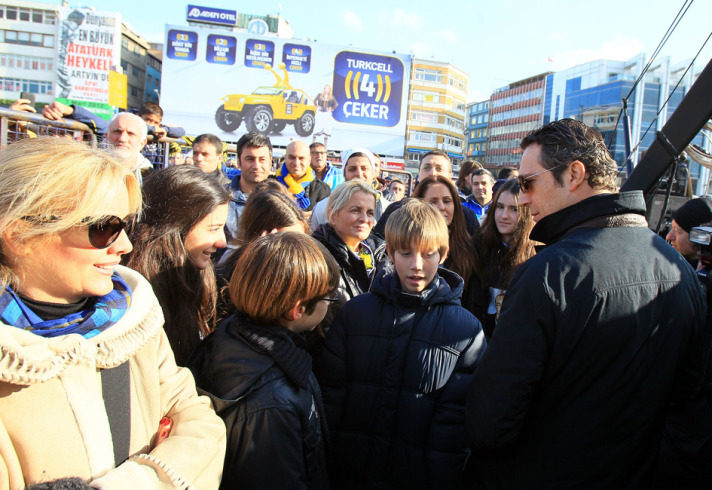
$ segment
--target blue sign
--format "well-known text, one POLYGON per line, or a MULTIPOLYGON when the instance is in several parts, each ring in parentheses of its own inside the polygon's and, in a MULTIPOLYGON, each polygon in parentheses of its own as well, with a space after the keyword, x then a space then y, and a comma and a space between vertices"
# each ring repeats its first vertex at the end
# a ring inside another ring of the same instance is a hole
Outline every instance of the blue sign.
POLYGON ((285 43, 283 49, 282 60, 286 67, 287 71, 292 72, 305 73, 309 73, 311 60, 311 47, 303 45, 285 43))
POLYGON ((248 39, 245 46, 245 59, 244 63, 246 67, 261 68, 265 65, 274 66, 274 59, 275 47, 273 42, 269 41, 252 39, 248 39))
POLYGON ((233 10, 226 10, 214 8, 190 5, 187 5, 187 21, 198 22, 221 25, 234 26, 237 24, 237 11, 233 10))
POLYGON ((231 65, 235 65, 237 40, 231 36, 214 35, 212 34, 208 36, 207 44, 206 61, 210 63, 218 64, 231 65))
POLYGON ((345 51, 341 51, 336 55, 334 63, 333 94, 339 104, 332 115, 337 121, 357 124, 395 127, 400 121, 403 88, 404 84, 404 67, 400 58, 379 55, 345 51))
POLYGON ((198 36, 195 32, 172 29, 168 31, 167 42, 167 57, 180 60, 191 61, 195 60, 197 56, 198 36))

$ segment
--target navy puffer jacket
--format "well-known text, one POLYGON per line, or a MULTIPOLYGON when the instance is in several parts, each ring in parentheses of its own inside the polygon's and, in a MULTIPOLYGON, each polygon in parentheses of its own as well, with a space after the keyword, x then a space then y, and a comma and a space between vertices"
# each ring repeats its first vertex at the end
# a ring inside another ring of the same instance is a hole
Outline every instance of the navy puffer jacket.
POLYGON ((358 296, 344 305, 328 334, 318 377, 322 385, 328 422, 333 439, 333 458, 331 472, 335 488, 456 488, 467 453, 464 429, 465 399, 468 385, 485 347, 480 321, 459 305, 463 280, 449 270, 439 269, 439 275, 423 293, 416 295, 402 292, 397 275, 383 271, 376 277, 369 293, 358 296))

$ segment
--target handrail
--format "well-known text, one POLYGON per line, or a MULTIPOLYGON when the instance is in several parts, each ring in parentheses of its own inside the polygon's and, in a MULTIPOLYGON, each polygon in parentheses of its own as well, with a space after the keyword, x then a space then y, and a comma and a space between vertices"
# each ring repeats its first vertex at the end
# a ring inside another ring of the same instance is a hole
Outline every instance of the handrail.
MULTIPOLYGON (((72 120, 65 119, 57 120, 50 120, 39 114, 29 112, 12 110, 12 109, 0 107, 0 119, 5 119, 10 120, 28 122, 30 125, 55 127, 55 128, 74 131, 81 131, 89 140, 92 146, 96 146, 97 140, 96 136, 90 128, 85 124, 72 120)), ((29 126, 32 131, 36 128, 29 126)))

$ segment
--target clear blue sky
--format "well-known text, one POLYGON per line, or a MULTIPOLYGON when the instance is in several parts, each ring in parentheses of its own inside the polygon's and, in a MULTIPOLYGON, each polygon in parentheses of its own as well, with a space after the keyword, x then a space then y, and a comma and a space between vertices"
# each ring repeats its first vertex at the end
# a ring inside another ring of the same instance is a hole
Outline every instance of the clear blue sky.
MULTIPOLYGON (((598 59, 626 60, 642 52, 652 54, 683 4, 685 0, 599 0, 595 2, 573 2, 569 0, 510 0, 459 2, 444 2, 417 0, 387 2, 367 0, 342 4, 307 0, 253 1, 216 0, 197 0, 189 3, 256 14, 280 14, 291 23, 295 38, 317 40, 325 43, 405 53, 412 52, 418 57, 450 62, 469 74, 469 101, 485 100, 495 88, 547 71, 559 71, 578 64, 598 59)), ((70 6, 93 6, 99 11, 119 11, 136 32, 152 42, 163 42, 165 24, 186 25, 186 3, 173 0, 89 0, 81 2, 72 0, 70 6)), ((670 56, 673 65, 693 57, 712 30, 712 0, 695 0, 660 54, 670 56)), ((697 64, 704 66, 712 57, 712 39, 700 55, 697 64)))

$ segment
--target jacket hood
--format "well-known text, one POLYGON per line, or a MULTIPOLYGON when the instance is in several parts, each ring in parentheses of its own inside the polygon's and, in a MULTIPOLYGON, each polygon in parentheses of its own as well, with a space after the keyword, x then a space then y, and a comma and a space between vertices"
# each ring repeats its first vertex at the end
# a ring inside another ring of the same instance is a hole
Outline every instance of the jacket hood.
POLYGON ((531 239, 548 245, 557 241, 570 229, 591 219, 601 217, 628 214, 646 215, 646 207, 642 191, 631 191, 621 193, 596 195, 564 208, 541 219, 534 227, 530 235, 531 239))
POLYGON ((244 314, 237 312, 234 316, 229 318, 197 348, 188 363, 196 378, 197 384, 202 388, 201 392, 212 399, 218 412, 275 379, 285 376, 298 386, 305 389, 308 385, 312 367, 311 358, 304 348, 306 344, 301 335, 290 332, 287 328, 252 325, 244 314))
POLYGON ((462 278, 455 272, 439 267, 436 277, 424 291, 418 294, 409 293, 402 290, 399 278, 395 271, 382 270, 375 278, 371 288, 371 292, 383 297, 387 302, 411 309, 449 303, 459 305, 464 283, 462 278))

